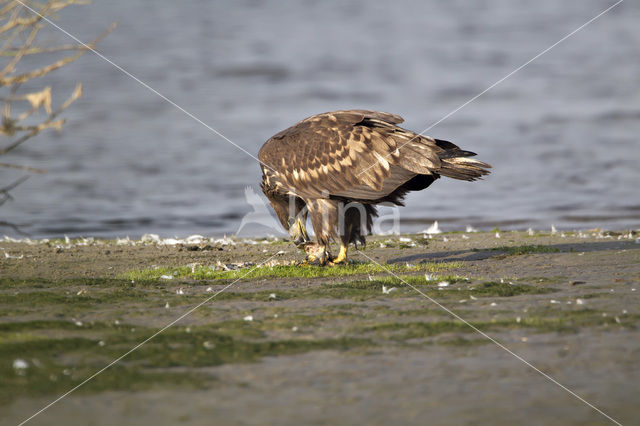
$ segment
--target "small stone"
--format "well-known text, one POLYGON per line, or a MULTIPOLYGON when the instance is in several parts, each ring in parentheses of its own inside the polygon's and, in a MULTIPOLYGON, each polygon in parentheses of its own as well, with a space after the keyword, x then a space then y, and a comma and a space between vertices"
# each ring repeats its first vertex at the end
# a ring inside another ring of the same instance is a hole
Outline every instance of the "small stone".
POLYGON ((298 327, 297 326, 293 326, 292 329, 293 332, 297 332, 298 331, 298 327))
POLYGON ((253 317, 252 315, 248 315, 243 318, 244 321, 249 321, 247 322, 253 321, 253 317))
POLYGON ((24 370, 28 368, 29 366, 28 362, 23 359, 19 358, 13 361, 13 368, 16 370, 24 370))

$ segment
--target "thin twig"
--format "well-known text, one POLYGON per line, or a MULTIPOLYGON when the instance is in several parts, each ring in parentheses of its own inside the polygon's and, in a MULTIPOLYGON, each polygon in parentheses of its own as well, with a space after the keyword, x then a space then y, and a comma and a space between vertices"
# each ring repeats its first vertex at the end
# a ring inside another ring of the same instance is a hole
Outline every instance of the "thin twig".
POLYGON ((40 174, 46 174, 47 170, 28 166, 12 164, 13 163, 0 163, 0 167, 9 168, 27 171, 40 174))
POLYGON ((95 45, 113 30, 117 25, 117 23, 113 23, 106 31, 93 41, 86 46, 88 47, 83 47, 78 53, 59 60, 51 64, 41 68, 14 76, 5 78, 0 78, 0 87, 11 84, 22 83, 31 79, 43 76, 70 63, 75 61, 88 51, 94 49, 95 45))
POLYGON ((82 87, 79 83, 72 94, 62 106, 51 114, 46 121, 36 126, 34 126, 32 130, 8 146, 0 150, 0 156, 5 154, 23 143, 30 138, 38 134, 42 130, 52 127, 61 128, 62 124, 64 124, 65 120, 54 121, 55 118, 62 112, 68 108, 68 106, 80 97, 82 92, 82 87))
POLYGON ((4 221, 0 221, 0 227, 8 227, 12 229, 17 233, 23 235, 21 236, 30 237, 32 235, 22 230, 18 227, 23 226, 27 226, 25 225, 18 225, 8 222, 4 221))
POLYGON ((3 188, 0 188, 0 193, 4 197, 0 199, 0 206, 1 206, 6 202, 13 199, 9 191, 13 190, 16 187, 28 179, 29 177, 30 176, 26 175, 17 180, 3 188))

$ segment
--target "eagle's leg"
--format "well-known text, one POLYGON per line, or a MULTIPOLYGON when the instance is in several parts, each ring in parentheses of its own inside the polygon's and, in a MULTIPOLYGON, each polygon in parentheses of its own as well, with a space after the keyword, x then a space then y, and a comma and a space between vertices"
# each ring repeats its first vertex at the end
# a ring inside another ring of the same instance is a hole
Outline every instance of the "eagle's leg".
POLYGON ((343 243, 341 243, 340 250, 337 256, 331 260, 332 265, 333 264, 340 264, 347 263, 347 245, 343 243))
POLYGON ((330 240, 338 237, 338 201, 325 198, 319 199, 314 199, 304 200, 308 208, 308 211, 314 231, 316 235, 317 243, 313 243, 305 245, 305 251, 307 252, 309 262, 317 262, 324 265, 333 258, 329 252, 329 244, 330 240))

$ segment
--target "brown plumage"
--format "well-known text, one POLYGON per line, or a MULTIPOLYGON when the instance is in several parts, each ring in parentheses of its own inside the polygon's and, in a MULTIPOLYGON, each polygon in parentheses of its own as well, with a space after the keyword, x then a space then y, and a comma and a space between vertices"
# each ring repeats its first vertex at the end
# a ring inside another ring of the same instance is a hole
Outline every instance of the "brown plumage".
POLYGON ((385 201, 401 206, 405 193, 424 189, 441 176, 473 181, 489 173, 490 164, 469 158, 476 153, 462 150, 453 143, 420 135, 397 126, 404 120, 396 114, 363 110, 343 110, 314 115, 273 136, 262 147, 258 155, 262 165, 262 188, 282 224, 298 245, 305 245, 308 252, 324 263, 328 258, 326 247, 332 239, 340 239, 341 253, 336 260, 344 262, 348 243, 364 243, 366 234, 370 231, 373 219, 377 214, 375 205, 385 201), (303 226, 307 216, 307 209, 317 238, 318 243, 310 243, 303 226))

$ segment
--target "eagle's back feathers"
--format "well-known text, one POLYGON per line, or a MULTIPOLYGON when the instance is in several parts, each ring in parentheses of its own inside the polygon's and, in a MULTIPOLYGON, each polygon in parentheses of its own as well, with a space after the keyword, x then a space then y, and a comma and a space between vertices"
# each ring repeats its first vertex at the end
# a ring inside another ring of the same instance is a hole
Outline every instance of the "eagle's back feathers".
POLYGON ((305 119, 269 139, 260 150, 259 155, 266 178, 283 192, 293 193, 303 198, 326 198, 330 196, 352 197, 362 200, 376 200, 385 197, 417 175, 441 175, 464 180, 475 180, 488 173, 489 164, 467 158, 476 154, 461 149, 453 143, 420 135, 397 126, 404 121, 400 116, 383 112, 360 110, 347 110, 323 113, 305 119))

